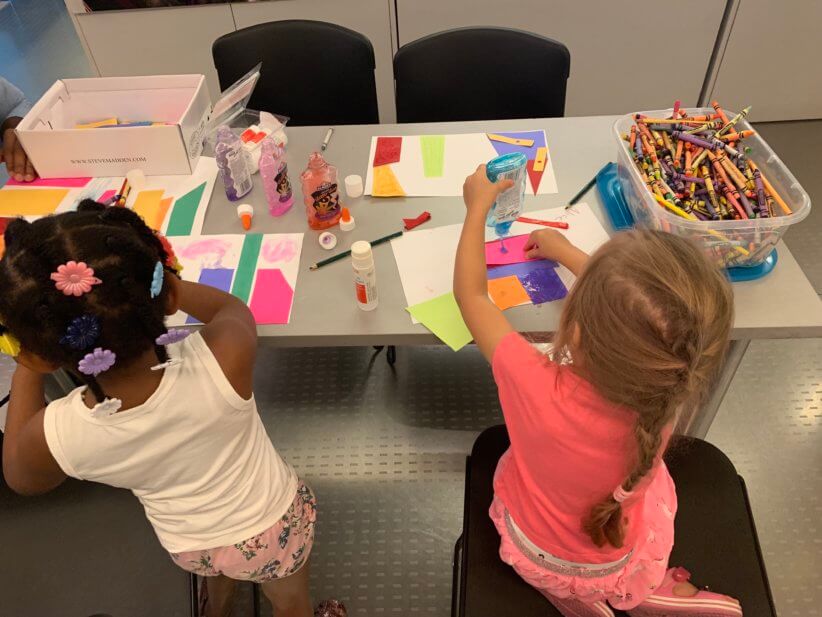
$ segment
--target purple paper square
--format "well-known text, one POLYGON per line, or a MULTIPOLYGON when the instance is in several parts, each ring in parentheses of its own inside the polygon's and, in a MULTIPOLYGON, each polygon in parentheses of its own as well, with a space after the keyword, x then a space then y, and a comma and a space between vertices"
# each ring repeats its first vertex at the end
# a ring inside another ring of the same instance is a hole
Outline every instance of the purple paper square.
POLYGON ((542 269, 534 270, 519 277, 522 284, 527 293, 535 305, 557 300, 564 298, 567 294, 567 289, 553 268, 540 268, 542 269))

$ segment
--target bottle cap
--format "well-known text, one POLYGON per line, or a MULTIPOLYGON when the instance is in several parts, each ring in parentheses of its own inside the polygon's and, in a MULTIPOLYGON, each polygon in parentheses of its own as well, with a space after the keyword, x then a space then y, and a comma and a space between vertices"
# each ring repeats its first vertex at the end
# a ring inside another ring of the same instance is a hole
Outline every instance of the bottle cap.
POLYGON ((333 233, 329 232, 322 232, 318 238, 319 243, 322 248, 327 250, 331 250, 336 246, 337 242, 337 238, 333 233))
POLYGON ((237 214, 240 219, 245 230, 251 230, 251 224, 254 213, 253 207, 249 204, 242 204, 237 207, 237 214))
POLYGON ((357 198, 363 195, 363 181, 361 176, 357 175, 350 175, 345 177, 346 195, 351 198, 357 198))
POLYGON ((342 210, 340 222, 340 229, 343 231, 352 231, 355 227, 355 221, 353 216, 351 216, 349 209, 343 206, 342 210))
POLYGON ((366 241, 356 241, 351 246, 351 254, 355 267, 367 268, 373 266, 373 256, 370 243, 366 241))

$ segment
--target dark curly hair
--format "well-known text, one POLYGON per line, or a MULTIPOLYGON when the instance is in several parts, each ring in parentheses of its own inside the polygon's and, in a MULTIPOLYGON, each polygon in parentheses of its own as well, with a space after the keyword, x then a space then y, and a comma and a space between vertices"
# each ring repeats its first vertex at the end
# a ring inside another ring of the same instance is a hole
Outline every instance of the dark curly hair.
POLYGON ((23 348, 58 366, 70 371, 86 384, 99 403, 107 398, 94 376, 78 373, 77 364, 92 348, 101 347, 115 352, 118 366, 128 365, 153 346, 160 363, 168 361, 167 349, 155 344, 155 339, 166 332, 165 324, 166 288, 155 298, 151 298, 150 289, 157 262, 162 263, 166 271, 174 272, 167 264, 169 257, 159 237, 130 209, 107 206, 85 199, 76 211, 42 218, 33 223, 18 219, 10 223, 5 232, 6 251, 0 262, 0 319, 7 330, 19 340, 23 348), (80 297, 66 295, 57 289, 50 275, 68 261, 85 262, 102 282, 80 297), (93 315, 99 322, 101 332, 88 348, 75 349, 61 341, 72 321, 84 315, 93 315))

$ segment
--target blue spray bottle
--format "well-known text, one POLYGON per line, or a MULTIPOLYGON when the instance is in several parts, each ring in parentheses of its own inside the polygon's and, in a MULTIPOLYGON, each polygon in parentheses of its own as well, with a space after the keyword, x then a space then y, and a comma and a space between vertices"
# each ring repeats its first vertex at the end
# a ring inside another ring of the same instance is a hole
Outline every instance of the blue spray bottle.
POLYGON ((490 210, 487 220, 487 226, 494 227, 497 236, 501 238, 507 235, 513 223, 520 215, 523 209, 526 186, 527 170, 526 172, 527 158, 523 153, 509 153, 497 157, 488 162, 486 166, 486 173, 489 180, 493 182, 503 179, 511 179, 514 183, 513 187, 500 194, 497 200, 490 210))

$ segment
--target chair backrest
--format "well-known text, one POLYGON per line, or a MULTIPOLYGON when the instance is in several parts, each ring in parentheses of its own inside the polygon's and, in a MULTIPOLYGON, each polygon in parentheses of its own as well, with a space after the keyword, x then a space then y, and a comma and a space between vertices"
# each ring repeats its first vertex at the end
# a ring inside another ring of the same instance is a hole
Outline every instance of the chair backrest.
POLYGON ((212 52, 221 87, 225 89, 262 61, 261 78, 249 103, 250 108, 289 116, 291 125, 321 125, 378 123, 378 115, 375 78, 375 59, 373 47, 368 38, 358 32, 330 23, 306 20, 286 20, 260 24, 223 35, 214 42, 212 52))
POLYGON ((566 84, 570 68, 570 53, 565 45, 540 35, 513 29, 488 27, 455 29, 434 34, 412 42, 400 48, 394 59, 397 116, 399 122, 462 121, 546 117, 562 117, 564 113, 566 84))

